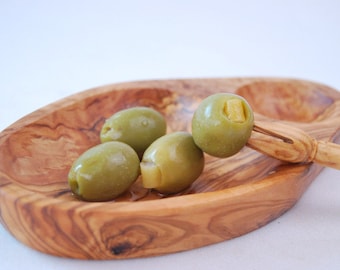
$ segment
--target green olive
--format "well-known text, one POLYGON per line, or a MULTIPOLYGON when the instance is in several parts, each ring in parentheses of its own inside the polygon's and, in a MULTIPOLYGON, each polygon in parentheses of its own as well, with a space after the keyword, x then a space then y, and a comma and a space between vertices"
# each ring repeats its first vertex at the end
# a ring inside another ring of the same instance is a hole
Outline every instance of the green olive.
POLYGON ((212 156, 223 158, 231 156, 240 151, 246 144, 251 134, 254 122, 254 118, 252 110, 250 106, 245 99, 237 95, 229 93, 218 93, 210 96, 203 100, 196 110, 192 119, 192 133, 195 143, 206 153, 212 156))
POLYGON ((140 158, 142 155, 145 150, 152 142, 166 133, 166 121, 162 115, 154 109, 146 107, 134 107, 132 108, 122 110, 114 114, 106 120, 101 130, 100 135, 101 142, 116 141, 120 141, 130 145, 138 154, 140 158))
POLYGON ((202 150, 196 146, 190 133, 180 131, 165 135, 153 142, 145 152, 141 164, 141 170, 143 186, 146 188, 154 189, 165 194, 177 193, 189 187, 199 176, 202 172, 204 167, 204 156, 202 150))
POLYGON ((68 182, 72 192, 81 199, 88 201, 105 201, 113 199, 125 192, 138 177, 140 173, 140 161, 136 152, 127 144, 119 142, 107 142, 93 147, 84 152, 73 164, 68 175, 68 182))

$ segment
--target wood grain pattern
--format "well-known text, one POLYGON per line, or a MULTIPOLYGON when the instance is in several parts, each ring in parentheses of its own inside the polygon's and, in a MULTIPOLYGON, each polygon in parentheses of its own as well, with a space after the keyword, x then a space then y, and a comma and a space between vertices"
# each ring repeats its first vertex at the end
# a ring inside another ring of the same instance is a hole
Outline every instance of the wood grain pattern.
POLYGON ((253 129, 252 134, 247 143, 248 146, 260 152, 280 160, 292 163, 304 163, 315 162, 323 166, 334 168, 340 170, 340 145, 331 142, 319 141, 306 133, 302 129, 277 122, 266 122, 256 121, 253 129))
POLYGON ((118 110, 139 105, 152 107, 161 112, 167 119, 169 132, 181 130, 190 131, 191 117, 201 100, 211 94, 218 92, 236 93, 245 97, 256 113, 256 119, 270 123, 275 121, 303 129, 308 134, 319 140, 331 142, 339 140, 340 106, 340 93, 329 87, 308 81, 270 78, 223 78, 217 79, 166 80, 134 82, 109 85, 85 91, 49 105, 17 121, 0 134, 0 222, 19 241, 39 251, 58 256, 86 259, 115 259, 153 256, 187 250, 219 242, 239 236, 261 227, 290 209, 299 199, 321 170, 321 166, 313 163, 289 164, 267 156, 247 147, 229 159, 218 159, 207 156, 204 172, 194 184, 181 194, 165 197, 142 188, 140 179, 123 195, 115 201, 102 203, 90 203, 77 200, 71 194, 67 184, 67 174, 72 163, 83 151, 99 143, 99 132, 105 119, 118 110))

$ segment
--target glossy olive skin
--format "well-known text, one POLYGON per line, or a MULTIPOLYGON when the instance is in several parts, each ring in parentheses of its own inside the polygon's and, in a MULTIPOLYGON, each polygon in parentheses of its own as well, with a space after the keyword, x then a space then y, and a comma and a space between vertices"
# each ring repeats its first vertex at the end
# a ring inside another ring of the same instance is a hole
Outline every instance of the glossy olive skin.
POLYGON ((68 175, 68 182, 72 192, 81 199, 88 201, 106 201, 114 199, 126 191, 130 186, 138 177, 140 174, 140 161, 137 154, 129 145, 119 142, 107 142, 93 147, 84 152, 73 164, 68 175))
POLYGON ((133 107, 131 108, 122 110, 114 114, 109 118, 107 119, 102 128, 100 134, 100 138, 101 142, 116 141, 120 141, 128 144, 137 152, 140 158, 145 150, 152 142, 166 133, 166 121, 162 115, 154 109, 146 107, 133 107))
POLYGON ((202 150, 197 147, 194 142, 191 134, 187 132, 174 132, 161 137, 152 143, 145 152, 141 164, 141 170, 143 185, 146 188, 154 189, 164 194, 168 194, 177 193, 189 187, 201 174, 204 168, 204 156, 202 150))
POLYGON ((194 114, 192 120, 192 133, 195 143, 206 153, 214 157, 225 158, 233 155, 240 151, 246 144, 251 134, 254 122, 253 112, 250 106, 243 97, 229 93, 217 93, 208 97, 201 102, 194 114))

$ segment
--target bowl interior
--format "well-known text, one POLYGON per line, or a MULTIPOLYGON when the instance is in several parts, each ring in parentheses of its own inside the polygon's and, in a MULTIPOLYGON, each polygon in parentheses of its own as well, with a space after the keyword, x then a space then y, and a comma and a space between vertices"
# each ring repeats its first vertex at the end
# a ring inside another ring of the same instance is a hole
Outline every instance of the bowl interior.
MULTIPOLYGON (((137 106, 148 106, 157 110, 165 116, 168 126, 167 133, 183 130, 190 131, 192 115, 202 99, 213 93, 222 91, 233 92, 245 97, 253 108, 254 112, 269 118, 306 123, 314 122, 334 100, 319 89, 304 84, 275 81, 260 81, 241 83, 236 81, 231 84, 220 84, 209 87, 209 83, 203 83, 186 87, 183 82, 177 85, 157 87, 145 85, 140 87, 132 86, 122 87, 110 86, 87 91, 50 105, 43 109, 33 113, 30 119, 35 118, 21 128, 14 131, 5 141, 6 147, 1 151, 2 168, 6 168, 6 173, 14 182, 27 189, 53 197, 61 197, 66 200, 77 200, 72 196, 67 183, 67 177, 69 169, 73 162, 83 151, 99 143, 99 133, 104 121, 114 113, 125 108, 137 106)), ((195 183, 182 193, 188 194, 214 191, 240 185, 261 179, 282 169, 281 162, 263 155, 245 146, 242 151, 232 157, 225 159, 220 159, 206 156, 206 165, 203 173, 195 183)), ((161 194, 143 189, 139 178, 125 194, 116 200, 121 201, 150 200, 160 198, 161 194)))

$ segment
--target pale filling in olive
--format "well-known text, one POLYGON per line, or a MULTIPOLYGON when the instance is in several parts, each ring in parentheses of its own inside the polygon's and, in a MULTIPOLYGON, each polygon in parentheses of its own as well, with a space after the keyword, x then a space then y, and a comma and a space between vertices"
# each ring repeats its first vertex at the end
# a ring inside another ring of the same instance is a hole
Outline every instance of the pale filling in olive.
POLYGON ((141 171, 142 176, 143 174, 143 186, 150 189, 159 187, 161 185, 162 177, 161 172, 159 168, 155 163, 151 162, 143 161, 140 165, 141 171))
POLYGON ((75 194, 79 195, 79 187, 78 183, 76 179, 72 179, 74 180, 69 181, 69 184, 71 189, 75 194))
POLYGON ((230 99, 225 102, 224 111, 225 114, 228 119, 234 122, 238 123, 242 123, 246 121, 246 114, 242 101, 239 99, 230 99))
POLYGON ((122 132, 116 129, 110 127, 106 127, 104 128, 103 128, 102 132, 102 136, 107 138, 108 139, 113 140, 117 140, 121 138, 122 136, 122 132))

